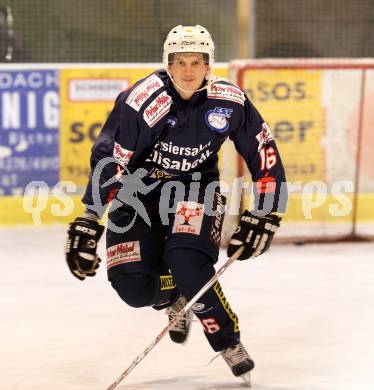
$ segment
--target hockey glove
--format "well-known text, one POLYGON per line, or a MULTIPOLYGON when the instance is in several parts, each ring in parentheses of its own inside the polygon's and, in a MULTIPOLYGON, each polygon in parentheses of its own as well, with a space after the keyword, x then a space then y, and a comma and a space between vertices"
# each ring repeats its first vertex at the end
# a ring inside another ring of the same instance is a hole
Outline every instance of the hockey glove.
POLYGON ((241 260, 245 260, 251 257, 256 257, 262 254, 269 248, 275 232, 280 225, 281 218, 273 214, 269 214, 265 216, 256 216, 248 211, 246 210, 241 216, 239 225, 233 235, 230 241, 227 252, 228 256, 231 257, 240 246, 244 246, 244 250, 238 259, 241 260))
POLYGON ((66 245, 66 260, 72 274, 80 280, 84 280, 86 276, 94 276, 101 260, 96 254, 97 244, 104 230, 104 226, 100 225, 97 221, 91 219, 80 217, 82 218, 76 218, 75 221, 69 224, 68 237, 66 245))

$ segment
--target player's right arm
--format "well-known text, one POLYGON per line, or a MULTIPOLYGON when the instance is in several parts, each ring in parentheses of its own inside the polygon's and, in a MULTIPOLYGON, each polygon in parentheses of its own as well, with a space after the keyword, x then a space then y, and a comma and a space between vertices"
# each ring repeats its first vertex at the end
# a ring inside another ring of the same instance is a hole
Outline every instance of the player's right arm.
POLYGON ((130 161, 137 144, 139 132, 136 113, 126 102, 127 93, 121 93, 117 99, 114 107, 103 127, 92 149, 90 161, 91 171, 88 184, 84 195, 82 201, 86 206, 87 211, 91 212, 101 218, 105 211, 106 207, 120 187, 120 182, 121 172, 130 161), (109 180, 111 184, 108 185, 109 180))
POLYGON ((125 104, 126 93, 122 93, 116 100, 114 107, 106 121, 92 149, 90 161, 91 169, 89 180, 82 202, 86 205, 86 210, 83 216, 75 219, 69 226, 65 254, 67 263, 70 270, 75 277, 82 280, 89 276, 94 276, 99 265, 100 259, 96 254, 98 242, 105 228, 98 221, 102 216, 113 195, 120 186, 120 177, 119 173, 128 163, 136 146, 138 135, 137 119, 132 108, 125 104), (111 185, 106 184, 110 179, 111 185))

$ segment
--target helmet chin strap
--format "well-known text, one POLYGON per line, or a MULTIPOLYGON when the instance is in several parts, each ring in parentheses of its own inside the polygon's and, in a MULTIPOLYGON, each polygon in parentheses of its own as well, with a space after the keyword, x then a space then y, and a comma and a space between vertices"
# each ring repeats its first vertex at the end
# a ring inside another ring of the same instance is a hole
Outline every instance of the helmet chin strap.
POLYGON ((186 90, 184 89, 178 84, 170 73, 168 69, 166 69, 166 71, 172 82, 177 88, 183 92, 188 93, 195 93, 203 90, 208 88, 211 83, 212 80, 210 79, 212 78, 211 73, 209 76, 207 80, 207 83, 202 87, 198 89, 194 90, 186 90))

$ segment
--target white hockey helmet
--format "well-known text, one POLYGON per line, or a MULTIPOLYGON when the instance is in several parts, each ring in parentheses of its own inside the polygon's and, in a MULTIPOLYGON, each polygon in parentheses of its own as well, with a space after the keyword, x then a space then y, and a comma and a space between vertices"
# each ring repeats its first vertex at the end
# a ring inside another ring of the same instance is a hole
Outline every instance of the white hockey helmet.
POLYGON ((193 52, 206 54, 206 62, 211 67, 213 67, 214 61, 214 44, 210 35, 206 28, 199 25, 191 26, 186 26, 178 25, 171 30, 167 36, 164 45, 163 60, 163 64, 166 70, 171 62, 172 64, 172 58, 171 54, 183 52, 193 52))

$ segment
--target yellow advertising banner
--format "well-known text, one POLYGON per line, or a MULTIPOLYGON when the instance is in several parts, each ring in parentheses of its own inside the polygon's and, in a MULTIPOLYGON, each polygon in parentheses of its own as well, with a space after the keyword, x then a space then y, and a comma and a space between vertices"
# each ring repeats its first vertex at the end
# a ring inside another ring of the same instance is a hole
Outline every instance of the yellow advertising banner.
POLYGON ((97 69, 67 69, 61 70, 60 79, 61 103, 60 161, 60 180, 67 180, 72 181, 81 189, 85 188, 90 170, 89 161, 91 148, 114 104, 115 99, 119 93, 132 85, 138 80, 150 74, 156 68, 150 68, 97 69))
POLYGON ((306 182, 314 180, 325 181, 325 157, 323 143, 325 128, 324 118, 325 118, 321 95, 321 84, 322 70, 297 70, 275 69, 257 70, 247 69, 244 74, 242 87, 268 124, 275 138, 280 151, 287 175, 287 180, 293 182, 297 181, 306 182))

